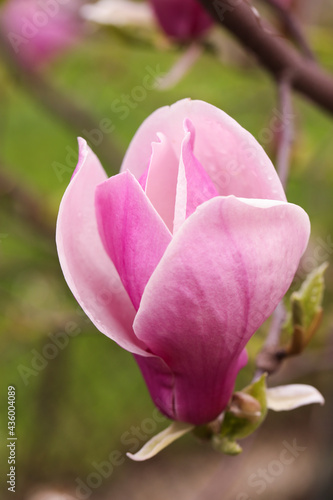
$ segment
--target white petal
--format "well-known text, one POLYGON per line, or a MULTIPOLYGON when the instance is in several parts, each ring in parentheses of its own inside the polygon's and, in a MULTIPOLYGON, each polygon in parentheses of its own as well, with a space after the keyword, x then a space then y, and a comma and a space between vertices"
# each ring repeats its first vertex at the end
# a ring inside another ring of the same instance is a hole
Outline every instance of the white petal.
POLYGON ((293 384, 291 385, 279 386, 267 389, 267 408, 276 411, 287 411, 306 405, 315 403, 324 404, 324 398, 320 392, 315 388, 309 385, 301 384, 293 384))
POLYGON ((100 24, 120 26, 124 26, 134 24, 134 25, 151 26, 154 22, 154 18, 153 13, 149 5, 145 3, 139 3, 129 0, 102 0, 92 5, 83 5, 80 11, 82 16, 86 19, 100 24))
POLYGON ((169 427, 161 432, 155 436, 150 440, 135 454, 127 453, 127 456, 133 460, 138 461, 143 461, 151 458, 156 455, 162 450, 173 442, 192 430, 194 426, 190 424, 181 422, 173 422, 169 427))

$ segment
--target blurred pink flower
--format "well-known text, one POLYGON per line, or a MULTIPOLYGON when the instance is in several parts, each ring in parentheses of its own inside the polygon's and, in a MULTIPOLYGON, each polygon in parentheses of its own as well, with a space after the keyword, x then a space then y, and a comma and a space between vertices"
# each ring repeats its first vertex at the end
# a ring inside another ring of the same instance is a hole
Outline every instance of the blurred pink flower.
POLYGON ((290 285, 308 241, 310 230, 309 218, 302 208, 286 201, 284 191, 272 163, 256 140, 236 122, 222 111, 202 101, 181 100, 172 106, 158 109, 140 127, 130 145, 119 174, 108 179, 99 161, 83 140, 79 139, 79 162, 61 203, 57 225, 57 245, 60 262, 67 282, 77 300, 98 329, 135 355, 152 397, 158 408, 171 419, 202 425, 216 418, 225 408, 232 393, 238 371, 247 361, 245 347, 249 339, 274 310, 290 285))
POLYGON ((81 26, 77 13, 78 9, 82 2, 79 0, 8 0, 1 9, 0 14, 0 25, 8 40, 22 62, 28 66, 35 67, 54 57, 62 50, 69 46, 77 39, 81 26))
POLYGON ((170 37, 178 41, 182 42, 196 39, 202 35, 212 26, 213 22, 211 18, 198 1, 199 0, 150 0, 153 10, 160 25, 166 34, 170 37))

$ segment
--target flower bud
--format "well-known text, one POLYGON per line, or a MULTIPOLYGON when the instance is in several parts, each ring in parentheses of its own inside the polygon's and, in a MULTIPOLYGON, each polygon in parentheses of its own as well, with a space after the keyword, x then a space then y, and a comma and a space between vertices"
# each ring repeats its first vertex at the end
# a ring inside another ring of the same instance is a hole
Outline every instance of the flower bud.
POLYGON ((241 392, 235 392, 232 397, 230 406, 228 411, 238 418, 244 418, 253 422, 257 421, 261 415, 261 405, 259 401, 253 397, 248 394, 241 392))

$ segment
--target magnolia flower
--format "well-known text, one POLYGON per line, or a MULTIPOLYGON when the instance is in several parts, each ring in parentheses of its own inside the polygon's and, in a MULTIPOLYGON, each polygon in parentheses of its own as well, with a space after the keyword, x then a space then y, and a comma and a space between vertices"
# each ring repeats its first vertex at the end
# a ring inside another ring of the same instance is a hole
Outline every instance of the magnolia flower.
POLYGON ((104 25, 110 25, 120 27, 134 27, 138 26, 148 28, 157 24, 173 42, 187 43, 188 47, 166 75, 158 82, 158 88, 163 89, 171 88, 181 80, 200 57, 203 51, 202 47, 197 41, 213 24, 212 20, 197 0, 152 0, 145 2, 139 2, 131 0, 98 0, 97 3, 82 6, 80 12, 83 18, 104 25))
POLYGON ((131 0, 98 0, 98 2, 90 5, 84 5, 81 9, 82 16, 87 19, 102 24, 109 24, 117 26, 135 25, 142 26, 150 26, 154 24, 154 18, 167 35, 177 41, 183 42, 192 40, 197 38, 204 34, 213 23, 212 19, 201 6, 198 0, 150 0, 146 2, 138 2, 131 0))
POLYGON ((167 36, 175 42, 192 42, 182 56, 160 82, 159 87, 161 90, 171 88, 183 78, 202 54, 202 47, 196 42, 213 24, 213 20, 201 5, 198 0, 149 0, 158 23, 167 36))
POLYGON ((35 67, 47 61, 72 44, 77 38, 81 28, 77 13, 77 9, 82 2, 79 0, 69 0, 66 2, 59 2, 56 0, 8 0, 4 5, 0 12, 0 26, 21 62, 29 66, 35 67))
POLYGON ((198 0, 150 0, 153 9, 159 24, 167 35, 176 40, 182 42, 195 39, 199 37, 207 31, 213 25, 213 20, 200 4, 198 0))
POLYGON ((135 356, 156 406, 170 419, 197 425, 212 421, 224 410, 231 396, 238 371, 247 362, 245 348, 249 339, 274 310, 288 289, 308 241, 310 230, 308 215, 298 206, 287 202, 284 191, 272 163, 256 140, 236 122, 222 111, 202 101, 183 100, 170 107, 164 107, 156 111, 141 125, 129 147, 119 174, 108 179, 100 163, 83 139, 79 139, 79 159, 77 167, 61 203, 57 225, 57 248, 64 275, 76 299, 97 328, 135 356))

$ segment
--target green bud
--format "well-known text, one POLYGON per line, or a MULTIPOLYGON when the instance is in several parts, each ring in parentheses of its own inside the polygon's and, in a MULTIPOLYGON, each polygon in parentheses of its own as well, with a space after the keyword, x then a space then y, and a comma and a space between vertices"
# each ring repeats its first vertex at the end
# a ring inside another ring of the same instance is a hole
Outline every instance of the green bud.
POLYGON ((225 437, 232 441, 238 439, 243 438, 253 433, 262 423, 267 413, 266 402, 266 375, 264 374, 256 381, 233 396, 230 406, 225 413, 224 419, 221 427, 220 436, 221 438, 225 437))
POLYGON ((310 273, 298 291, 293 293, 290 298, 292 308, 293 324, 298 324, 308 330, 312 323, 315 317, 321 311, 324 289, 324 274, 329 264, 325 262, 310 273))
POLYGON ((240 445, 235 441, 226 437, 222 438, 219 436, 214 436, 212 440, 212 444, 214 449, 225 454, 230 455, 237 455, 241 453, 242 449, 240 445))
POLYGON ((255 422, 259 420, 261 416, 261 406, 260 402, 249 394, 242 392, 237 392, 233 394, 231 402, 228 411, 234 415, 235 417, 247 419, 251 422, 255 422))

